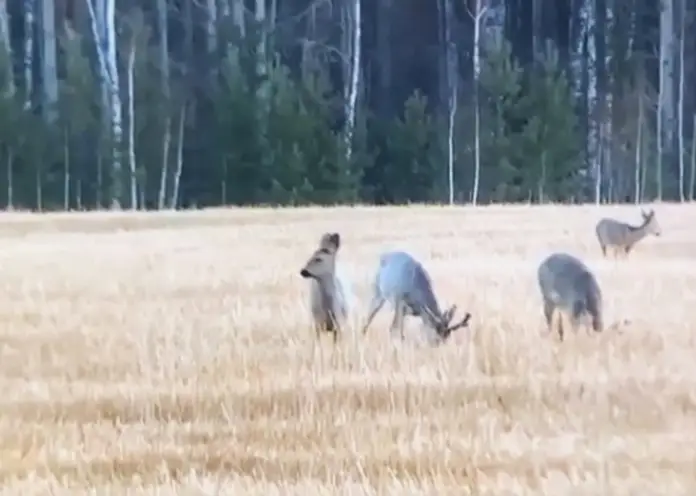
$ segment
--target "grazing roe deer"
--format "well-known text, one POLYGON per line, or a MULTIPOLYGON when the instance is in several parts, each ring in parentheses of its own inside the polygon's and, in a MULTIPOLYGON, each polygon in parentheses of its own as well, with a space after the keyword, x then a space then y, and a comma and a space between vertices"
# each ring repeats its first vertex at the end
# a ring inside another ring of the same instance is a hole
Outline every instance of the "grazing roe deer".
POLYGON ((347 285, 336 265, 336 255, 341 243, 341 239, 339 233, 325 233, 320 240, 318 249, 313 253, 300 272, 301 277, 310 279, 310 306, 315 330, 318 339, 322 331, 333 333, 333 339, 335 344, 348 315, 347 285))
POLYGON ((374 318, 387 300, 392 303, 395 311, 390 331, 393 335, 398 328, 401 337, 404 341, 404 317, 408 315, 420 317, 425 324, 436 332, 436 345, 444 342, 453 331, 468 325, 471 315, 467 312, 462 320, 454 325, 450 325, 456 309, 456 304, 442 313, 433 291, 430 277, 421 264, 410 255, 403 252, 398 251, 385 253, 381 256, 378 271, 374 281, 372 298, 366 324, 363 329, 363 336, 374 318))
POLYGON ((615 259, 618 254, 623 254, 624 258, 627 257, 633 246, 649 234, 660 236, 661 230, 654 211, 647 212, 640 210, 644 222, 639 226, 633 226, 623 222, 608 218, 604 218, 599 221, 596 226, 596 234, 603 254, 606 258, 608 248, 613 251, 615 259))
POLYGON ((567 317, 574 331, 576 332, 582 316, 589 315, 591 319, 591 326, 595 332, 601 332, 603 328, 602 305, 602 296, 598 282, 590 270, 582 261, 571 255, 564 253, 554 253, 546 258, 538 268, 538 282, 543 300, 545 318, 550 332, 554 331, 554 320, 558 319, 558 332, 561 342, 564 338, 563 315, 567 317))

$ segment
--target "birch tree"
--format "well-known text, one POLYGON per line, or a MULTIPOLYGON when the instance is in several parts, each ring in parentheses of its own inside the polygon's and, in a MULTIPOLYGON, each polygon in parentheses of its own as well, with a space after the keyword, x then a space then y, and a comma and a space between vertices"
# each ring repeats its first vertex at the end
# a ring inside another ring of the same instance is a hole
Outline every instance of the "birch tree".
POLYGON ((206 5, 207 21, 206 25, 207 43, 207 51, 209 55, 213 55, 217 49, 218 43, 217 31, 218 27, 218 8, 216 0, 206 0, 206 5))
POLYGON ((674 80, 676 76, 675 69, 673 44, 674 40, 674 12, 673 0, 661 0, 662 7, 660 17, 660 41, 659 90, 657 124, 657 160, 656 177, 657 199, 661 201, 663 192, 663 166, 665 149, 671 151, 673 147, 673 134, 675 102, 673 89, 677 86, 674 80))
POLYGON ((25 109, 31 108, 32 103, 33 81, 33 55, 34 35, 35 13, 35 0, 24 0, 23 8, 24 18, 24 26, 23 67, 24 77, 25 99, 25 109))
POLYGON ((679 44, 679 81, 677 106, 678 116, 678 136, 679 184, 679 198, 682 203, 685 199, 685 164, 684 141, 684 112, 685 72, 685 36, 686 14, 686 0, 680 0, 680 21, 679 44))
MULTIPOLYGON (((9 21, 6 2, 0 0, 0 41, 2 44, 2 55, 4 66, 6 72, 5 79, 2 83, 2 95, 6 101, 13 101, 16 95, 16 90, 12 65, 12 53, 10 41, 9 21)), ((13 161, 14 153, 10 145, 7 145, 6 167, 7 169, 6 177, 7 185, 7 206, 9 210, 13 208, 14 185, 13 172, 13 161)))
POLYGON ((442 0, 443 10, 442 16, 444 27, 445 59, 445 78, 447 83, 448 103, 448 135, 447 139, 448 149, 448 201, 450 205, 454 205, 454 164, 455 160, 454 137, 454 133, 458 103, 457 99, 458 95, 457 48, 454 42, 452 34, 452 21, 454 14, 452 0, 442 0))
POLYGON ((112 152, 111 159, 111 208, 120 210, 123 191, 122 160, 121 154, 122 134, 122 113, 119 82, 119 75, 117 69, 117 54, 115 20, 115 0, 85 0, 87 3, 92 33, 95 42, 102 88, 103 110, 110 124, 112 152))
POLYGON ((348 69, 345 73, 350 76, 350 83, 346 87, 348 91, 345 107, 346 121, 345 134, 346 158, 349 162, 352 156, 353 144, 353 137, 355 126, 360 76, 362 34, 361 27, 362 23, 361 4, 361 0, 351 0, 351 12, 349 17, 351 21, 350 40, 350 62, 346 64, 348 69))
POLYGON ((483 4, 484 0, 475 0, 475 11, 470 14, 474 21, 473 69, 474 77, 474 177, 471 201, 473 205, 477 204, 479 192, 480 174, 480 116, 479 93, 479 84, 481 67, 480 58, 480 43, 481 23, 487 11, 487 6, 483 4))
POLYGON ((5 1, 0 1, 0 40, 3 52, 2 56, 6 65, 5 69, 7 72, 6 78, 2 82, 4 97, 11 98, 15 96, 15 85, 14 76, 12 68, 12 54, 7 6, 5 1))
POLYGON ((58 91, 57 63, 56 58, 55 7, 54 0, 41 0, 41 57, 43 100, 43 111, 45 119, 50 123, 56 122, 57 117, 58 91))
POLYGON ((162 141, 162 157, 158 198, 158 209, 164 209, 166 205, 166 198, 168 174, 169 154, 171 143, 171 122, 169 116, 169 106, 171 99, 169 55, 169 48, 167 14, 167 4, 166 0, 157 0, 157 13, 159 37, 159 65, 161 77, 161 85, 162 97, 164 101, 164 125, 162 141))

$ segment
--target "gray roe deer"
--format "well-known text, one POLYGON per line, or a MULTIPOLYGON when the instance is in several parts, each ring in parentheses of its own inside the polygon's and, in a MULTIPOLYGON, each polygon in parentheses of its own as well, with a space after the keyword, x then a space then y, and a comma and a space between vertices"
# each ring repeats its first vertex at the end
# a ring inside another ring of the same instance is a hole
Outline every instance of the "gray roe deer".
POLYGON ((336 267, 336 255, 341 243, 341 239, 339 233, 325 233, 320 240, 319 245, 299 273, 302 277, 310 280, 310 306, 315 330, 318 339, 322 331, 333 333, 333 339, 335 344, 348 315, 347 287, 345 282, 336 267))
POLYGON ((573 331, 577 331, 581 318, 588 315, 591 320, 591 326, 595 332, 601 332, 603 328, 602 305, 602 296, 599 285, 595 277, 586 265, 574 256, 564 253, 554 253, 546 258, 538 268, 538 282, 543 300, 544 313, 550 333, 554 331, 554 322, 558 320, 557 329, 561 342, 564 337, 563 316, 565 315, 570 323, 573 331))
POLYGON ((456 304, 442 312, 434 294, 430 277, 421 264, 410 255, 403 252, 398 251, 385 253, 381 256, 378 271, 374 281, 372 298, 366 324, 362 330, 364 335, 375 316, 387 300, 394 306, 394 315, 390 330, 393 335, 397 329, 404 340, 404 316, 419 316, 425 324, 435 331, 436 337, 435 344, 440 344, 446 340, 453 331, 468 325, 471 316, 468 312, 461 321, 452 326, 451 322, 456 310, 456 304))
POLYGON ((645 237, 650 234, 657 236, 661 236, 661 229, 653 210, 647 212, 641 210, 643 222, 640 226, 633 226, 623 222, 608 218, 604 218, 599 221, 596 226, 596 233, 603 255, 606 257, 608 249, 613 252, 615 259, 618 254, 627 257, 633 246, 645 237))

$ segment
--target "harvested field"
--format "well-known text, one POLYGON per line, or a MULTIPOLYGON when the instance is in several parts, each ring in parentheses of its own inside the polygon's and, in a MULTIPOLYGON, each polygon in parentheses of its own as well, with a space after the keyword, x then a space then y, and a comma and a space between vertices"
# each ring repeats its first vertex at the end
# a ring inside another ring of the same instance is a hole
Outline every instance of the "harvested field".
POLYGON ((160 214, 0 214, 0 348, 0 489, 3 494, 70 494, 383 495, 575 495, 696 494, 696 206, 655 205, 663 236, 645 238, 627 260, 602 259, 593 228, 600 216, 611 215, 636 223, 641 219, 637 207, 508 206, 445 208, 232 209, 160 214), (473 314, 471 331, 458 331, 442 346, 434 349, 418 342, 419 321, 409 320, 404 344, 389 338, 390 307, 378 315, 365 339, 351 328, 335 349, 329 335, 316 347, 307 304, 307 283, 298 273, 324 231, 339 231, 343 239, 338 258, 352 278, 358 304, 352 322, 358 328, 364 317, 379 253, 390 248, 404 248, 420 258, 431 273, 441 304, 454 303, 473 314), (564 343, 546 333, 536 281, 536 264, 553 249, 580 255, 595 272, 604 292, 607 324, 629 318, 630 323, 602 334, 570 334, 564 343))

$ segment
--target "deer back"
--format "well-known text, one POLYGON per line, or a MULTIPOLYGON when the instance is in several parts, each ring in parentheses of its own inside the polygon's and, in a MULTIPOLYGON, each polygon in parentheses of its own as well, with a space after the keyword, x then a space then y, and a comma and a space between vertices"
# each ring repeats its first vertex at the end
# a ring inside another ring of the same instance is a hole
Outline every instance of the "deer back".
POLYGON ((375 283, 377 292, 385 299, 395 304, 399 301, 405 303, 413 315, 421 315, 424 311, 437 316, 441 315, 440 309, 435 297, 430 276, 420 263, 407 253, 397 251, 386 253, 382 255, 375 283))

